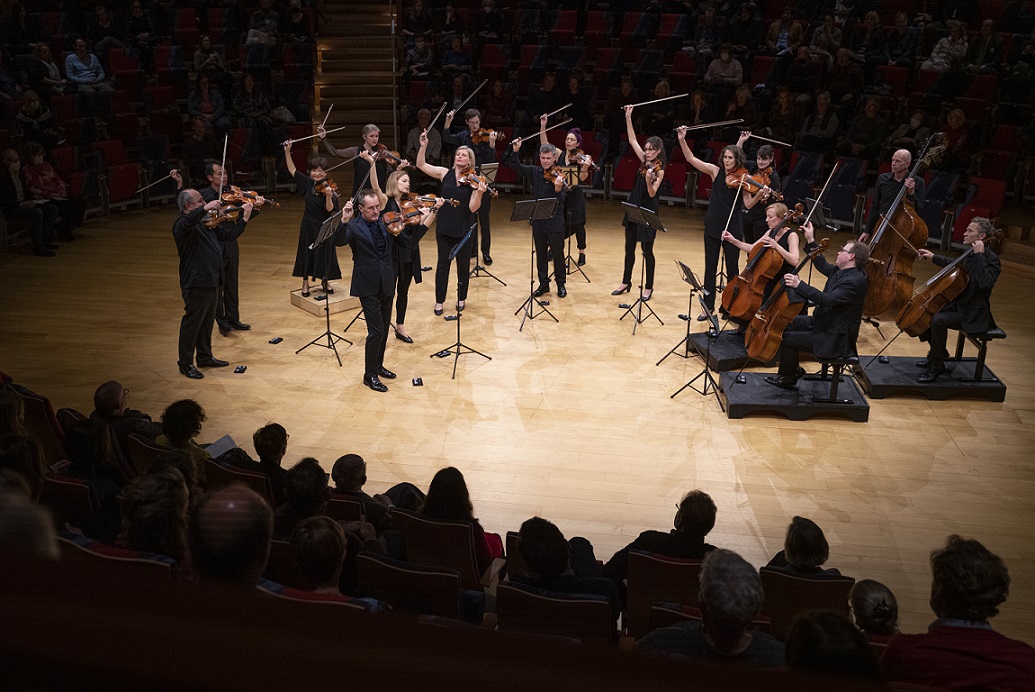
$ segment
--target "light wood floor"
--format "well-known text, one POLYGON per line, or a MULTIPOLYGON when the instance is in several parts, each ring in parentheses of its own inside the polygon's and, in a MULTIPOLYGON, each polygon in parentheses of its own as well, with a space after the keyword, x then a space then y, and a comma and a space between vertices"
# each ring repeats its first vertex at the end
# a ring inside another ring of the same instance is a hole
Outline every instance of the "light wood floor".
MULTIPOLYGON (((343 348, 343 368, 326 349, 295 350, 322 331, 324 321, 290 305, 289 294, 300 282, 290 276, 301 209, 294 196, 252 222, 242 240, 241 316, 254 330, 215 338, 215 356, 249 366, 246 374, 210 370, 200 383, 186 379, 176 371, 176 337, 182 308, 171 228, 176 212, 172 207, 125 213, 90 223, 54 260, 22 255, 0 255, 0 368, 60 406, 90 412, 93 389, 103 380, 118 379, 131 390, 130 404, 156 416, 176 398, 196 397, 208 412, 202 442, 229 432, 249 452, 251 432, 269 421, 284 423, 291 435, 287 464, 312 454, 328 469, 340 454, 358 452, 369 462, 369 490, 378 491, 404 479, 425 487, 437 469, 452 464, 463 470, 485 529, 503 533, 535 514, 554 520, 568 536, 586 535, 603 560, 646 528, 669 529, 681 494, 699 487, 713 496, 720 510, 709 542, 736 550, 758 566, 781 548, 786 524, 795 513, 817 520, 831 541, 830 564, 855 577, 887 582, 900 600, 903 631, 920 631, 930 622, 928 554, 953 532, 977 538, 1007 561, 1013 580, 1011 596, 994 622, 1000 631, 1035 643, 1035 470, 1035 378, 1031 375, 1035 330, 1029 313, 1035 284, 1029 271, 1006 268, 992 299, 997 320, 1010 337, 990 348, 989 365, 1009 386, 1006 403, 908 398, 873 401, 866 425, 834 419, 798 423, 771 416, 728 421, 714 400, 687 390, 674 400, 668 396, 702 369, 699 359, 655 362, 684 336, 687 293, 672 260, 702 270, 702 212, 663 206, 661 215, 671 231, 656 242, 658 269, 653 306, 665 324, 648 321, 634 335, 610 293, 621 277, 622 241, 618 203, 590 200, 588 284, 572 275, 566 300, 551 299, 560 324, 540 317, 520 331, 514 312, 528 294, 529 230, 507 221, 515 197, 503 195, 493 208, 493 272, 509 285, 474 279, 463 324, 463 342, 493 357, 461 356, 456 380, 450 380, 451 361, 428 358, 455 340, 455 325, 433 316, 433 275, 411 291, 410 346, 390 338, 385 365, 400 374, 383 396, 361 386, 363 325, 349 330, 357 345, 343 348), (410 386, 412 377, 423 377, 424 387, 410 386)), ((890 354, 920 356, 925 347, 903 336, 892 345, 890 354)), ((882 344, 873 328, 863 326, 860 351, 873 354, 882 344)), ((424 265, 434 264, 435 243, 424 240, 424 265)), ((344 248, 340 257, 347 284, 352 259, 344 248)), ((353 312, 333 317, 334 329, 343 330, 353 312)))

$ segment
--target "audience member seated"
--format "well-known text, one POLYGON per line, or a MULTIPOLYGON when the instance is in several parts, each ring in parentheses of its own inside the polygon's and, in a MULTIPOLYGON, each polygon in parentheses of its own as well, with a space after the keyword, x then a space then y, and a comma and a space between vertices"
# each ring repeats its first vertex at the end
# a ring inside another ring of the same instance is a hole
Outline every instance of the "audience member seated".
POLYGON ((766 566, 778 569, 801 576, 834 577, 842 575, 834 568, 823 569, 822 565, 829 559, 829 545, 821 528, 814 521, 796 515, 788 526, 783 549, 772 558, 766 566))
POLYGON ((447 2, 439 36, 439 42, 443 47, 451 44, 451 40, 454 35, 459 35, 463 41, 466 27, 463 18, 457 13, 454 2, 447 2))
POLYGON ((851 54, 845 47, 836 51, 834 64, 830 67, 823 81, 824 87, 829 93, 833 104, 844 114, 843 108, 849 113, 853 110, 853 104, 861 92, 865 81, 862 69, 856 64, 852 62, 851 54))
POLYGON ((811 104, 813 94, 816 88, 818 72, 818 65, 813 60, 809 49, 803 46, 797 52, 793 61, 788 64, 780 84, 788 89, 796 96, 795 101, 799 107, 804 108, 811 104))
POLYGON ((442 52, 441 67, 441 71, 443 79, 449 79, 459 74, 469 74, 473 72, 473 68, 470 54, 463 47, 463 41, 461 35, 455 34, 449 40, 448 47, 442 52))
POLYGON ((620 139, 626 128, 624 114, 624 106, 635 103, 637 99, 631 77, 622 76, 618 91, 610 95, 604 114, 603 126, 607 132, 608 151, 607 156, 613 159, 618 156, 621 143, 620 139))
POLYGON ((939 40, 932 51, 930 57, 921 64, 921 70, 930 70, 943 71, 957 69, 962 65, 968 49, 968 43, 965 33, 965 25, 960 22, 949 22, 949 36, 944 37, 939 40))
POLYGON ((770 635, 753 628, 751 623, 761 610, 764 596, 760 577, 756 569, 736 553, 722 549, 715 549, 704 557, 699 578, 700 582, 699 602, 701 621, 687 620, 669 627, 657 629, 640 639, 636 645, 637 650, 660 654, 676 655, 712 663, 723 663, 771 668, 783 667, 784 661, 784 645, 770 635))
POLYGON ((51 515, 45 508, 31 502, 22 478, 17 474, 0 470, 0 551, 9 559, 12 552, 47 560, 59 560, 60 553, 51 515))
POLYGON ((390 527, 391 519, 388 509, 393 504, 386 494, 371 496, 362 490, 367 480, 365 460, 357 454, 346 454, 337 459, 332 468, 331 477, 335 487, 334 496, 356 501, 362 504, 364 517, 374 526, 378 534, 390 527))
MULTIPOLYGON (((643 115, 642 131, 649 136, 657 136, 670 139, 673 135, 676 110, 675 100, 667 100, 642 107, 643 115)), ((653 89, 653 99, 667 99, 671 94, 670 83, 665 79, 660 79, 653 89)))
POLYGON ((242 76, 241 84, 233 91, 233 109, 236 127, 259 129, 264 153, 272 153, 273 147, 271 109, 270 102, 260 86, 256 85, 253 73, 245 71, 242 76))
POLYGON ((1004 53, 1004 43, 1002 37, 996 32, 995 21, 991 19, 985 19, 981 25, 980 33, 969 42, 968 49, 964 59, 964 69, 971 73, 998 74, 1006 61, 1004 53))
POLYGON ((20 395, 13 389, 5 385, 0 384, 0 435, 29 435, 24 423, 24 403, 20 395))
POLYGON ((752 90, 746 83, 736 89, 726 108, 726 119, 734 120, 739 119, 743 121, 726 129, 724 136, 726 140, 731 141, 736 139, 740 131, 757 129, 760 122, 759 110, 752 97, 752 90))
POLYGON ((945 150, 939 162, 934 166, 941 170, 964 172, 970 167, 969 129, 965 120, 965 113, 960 109, 953 109, 947 114, 946 123, 938 130, 945 134, 945 150))
POLYGON ((564 95, 566 102, 572 104, 565 114, 572 119, 569 128, 579 128, 583 130, 593 130, 595 120, 590 101, 593 91, 583 91, 583 75, 576 70, 568 77, 568 85, 564 95))
POLYGON ((478 15, 477 26, 477 37, 481 43, 501 43, 505 33, 503 16, 495 7, 495 0, 482 0, 481 5, 482 13, 478 15))
POLYGON ((728 95, 732 91, 744 82, 743 68, 740 62, 733 57, 731 44, 722 44, 719 48, 719 54, 717 58, 711 61, 705 73, 703 81, 707 90, 728 95))
POLYGON ((90 418, 101 422, 111 427, 114 431, 116 439, 124 455, 128 453, 128 439, 130 434, 137 434, 153 442, 162 434, 162 426, 152 421, 151 416, 141 411, 129 408, 128 403, 129 390, 117 381, 108 381, 99 386, 93 395, 94 411, 90 414, 90 418))
POLYGON ((220 90, 230 94, 233 83, 233 77, 227 70, 219 52, 214 49, 209 36, 205 35, 201 37, 199 45, 194 54, 193 59, 194 71, 199 76, 205 76, 209 78, 210 82, 216 84, 220 90))
POLYGON ((714 6, 706 5, 688 42, 683 46, 682 50, 695 57, 700 70, 711 61, 722 42, 722 30, 716 18, 716 12, 714 6))
POLYGON ((103 63, 107 63, 107 53, 113 48, 125 49, 126 47, 122 40, 122 32, 117 29, 104 5, 97 5, 95 9, 95 16, 92 20, 86 36, 94 47, 94 51, 103 63))
POLYGON ((339 523, 326 516, 315 516, 299 521, 289 535, 293 555, 306 584, 306 589, 315 593, 338 596, 342 596, 340 582, 347 549, 347 541, 345 531, 339 523))
POLYGON ((502 541, 497 534, 487 534, 473 514, 473 508, 469 491, 462 473, 454 467, 446 467, 436 473, 430 484, 420 513, 428 518, 446 521, 470 523, 474 530, 474 545, 479 572, 484 573, 491 565, 494 558, 502 557, 502 541))
POLYGON ((275 512, 274 537, 278 540, 287 540, 296 524, 303 519, 323 515, 328 493, 326 474, 316 459, 306 456, 285 473, 284 480, 284 493, 286 502, 278 507, 275 512))
POLYGON ((564 96, 556 87, 556 78, 553 72, 544 73, 543 81, 539 89, 532 90, 528 97, 526 108, 526 120, 533 121, 537 124, 541 115, 552 112, 565 105, 564 96))
POLYGON ((144 73, 149 75, 154 73, 153 55, 154 47, 158 44, 159 38, 155 32, 150 18, 142 9, 141 0, 133 0, 130 4, 130 12, 126 19, 126 32, 129 52, 137 57, 144 73))
POLYGON ((768 112, 768 128, 772 137, 782 142, 793 143, 801 127, 803 118, 801 111, 792 98, 792 92, 788 87, 782 86, 777 91, 777 97, 775 105, 768 112))
POLYGON ((815 152, 832 152, 836 144, 836 136, 839 124, 838 118, 831 106, 831 98, 829 93, 824 91, 817 95, 815 109, 803 120, 798 137, 798 146, 800 150, 815 152))
POLYGON ((434 34, 432 26, 432 19, 425 5, 424 0, 414 0, 412 8, 407 12, 402 24, 401 34, 406 38, 407 44, 415 43, 416 37, 420 36, 426 40, 432 39, 434 34))
POLYGON ((804 43, 804 31, 801 23, 795 20, 792 7, 787 5, 782 12, 781 18, 771 23, 766 36, 762 52, 779 57, 794 55, 804 43))
POLYGON ((1025 63, 1030 67, 1035 68, 1035 28, 1033 28, 1030 35, 1027 40, 1019 45, 1015 38, 1015 46, 1013 52, 1016 57, 1012 62, 1014 66, 1018 63, 1025 63))
POLYGON ((864 111, 856 116, 851 122, 841 144, 841 153, 849 156, 867 159, 871 164, 876 162, 880 153, 881 147, 887 133, 887 125, 885 119, 879 115, 880 98, 875 96, 867 98, 864 111))
POLYGON ((23 97, 17 80, 10 66, 7 65, 2 51, 0 51, 0 100, 7 101, 16 101, 23 97))
POLYGON ((226 107, 223 97, 217 89, 210 88, 210 79, 206 76, 202 75, 197 78, 195 89, 188 95, 187 104, 188 115, 192 118, 202 118, 208 128, 213 130, 216 137, 220 140, 229 131, 231 124, 226 114, 226 107))
MULTIPOLYGON (((417 114, 417 125, 408 132, 406 154, 408 160, 415 161, 420 147, 420 136, 428 127, 431 121, 432 113, 428 108, 421 108, 417 114)), ((442 138, 440 130, 436 128, 427 132, 428 142, 425 154, 426 161, 434 165, 438 165, 441 156, 442 144, 442 138)))
POLYGON ((1035 650, 1029 645, 997 633, 988 621, 998 613, 998 607, 1009 595, 1010 577, 1004 561, 975 540, 951 534, 943 547, 931 554, 932 582, 930 604, 937 618, 923 634, 899 634, 891 639, 880 662, 886 680, 954 690, 972 689, 1019 690, 1029 689, 1035 676, 1035 650))
POLYGON ((42 492, 45 469, 45 463, 42 447, 36 439, 26 433, 9 433, 0 436, 0 470, 6 470, 17 474, 23 478, 28 488, 30 499, 35 502, 39 501, 42 492))
MULTIPOLYGON (((296 50, 303 50, 307 52, 312 50, 312 33, 309 18, 302 10, 301 0, 291 0, 287 21, 282 24, 282 35, 284 40, 295 46, 296 50)), ((312 59, 307 57, 307 61, 312 59)))
POLYGON ((7 149, 2 154, 4 170, 0 175, 0 207, 8 223, 15 221, 27 224, 33 247, 33 254, 38 256, 53 257, 57 248, 54 243, 55 233, 54 225, 58 217, 57 207, 41 200, 34 199, 28 185, 18 152, 13 149, 7 149))
POLYGON ((882 583, 868 579, 855 582, 849 594, 849 604, 856 627, 871 641, 885 641, 898 633, 898 607, 894 594, 882 583))
POLYGON ((279 13, 272 9, 272 0, 260 0, 258 9, 251 16, 249 21, 246 44, 261 44, 269 46, 277 45, 277 35, 279 23, 279 13))
POLYGON ((27 85, 38 94, 43 100, 49 102, 50 97, 63 95, 67 91, 76 88, 67 79, 63 77, 57 65, 53 62, 49 45, 39 42, 33 49, 34 60, 27 66, 27 85))
POLYGON ((98 110, 97 96, 108 97, 114 95, 114 89, 106 80, 106 74, 97 56, 90 52, 86 40, 79 37, 74 43, 75 51, 66 57, 65 68, 65 76, 76 88, 79 93, 86 95, 94 112, 98 110))
POLYGON ((190 524, 189 545, 193 568, 202 582, 251 590, 257 583, 267 564, 273 525, 273 515, 266 501, 253 491, 237 484, 207 493, 192 513, 190 524))
POLYGON ((29 14, 24 3, 17 0, 9 5, 9 16, 0 16, 0 41, 7 49, 8 55, 13 56, 25 55, 32 53, 34 46, 43 41, 43 33, 39 14, 29 14))
POLYGON ((121 530, 121 519, 117 499, 127 480, 115 462, 111 446, 111 439, 104 424, 94 420, 76 421, 65 433, 63 447, 69 464, 62 474, 85 480, 93 490, 99 505, 93 515, 84 519, 81 529, 85 535, 100 541, 111 542, 121 530))
POLYGON ((864 73, 867 81, 872 81, 876 65, 882 62, 886 47, 886 35, 880 23, 880 14, 875 10, 871 10, 866 13, 862 27, 852 33, 851 48, 851 57, 857 62, 865 65, 864 73))
POLYGON ((881 679, 881 672, 875 656, 864 635, 842 616, 831 612, 810 612, 798 616, 792 625, 786 640, 785 661, 788 670, 804 674, 821 674, 830 677, 840 677, 879 683, 881 679))
POLYGON ((176 470, 184 480, 189 496, 189 505, 192 510, 197 505, 204 493, 199 484, 197 479, 195 467, 192 459, 188 453, 177 450, 168 450, 157 455, 153 458, 147 470, 147 474, 158 473, 168 469, 176 470))
POLYGON ((176 559, 180 577, 189 574, 189 554, 187 549, 188 517, 190 498, 186 483, 180 472, 173 468, 166 468, 160 471, 149 473, 137 484, 128 486, 124 490, 121 504, 125 525, 125 532, 122 542, 123 547, 138 551, 154 553, 176 559))
POLYGON ((628 575, 628 555, 631 550, 645 551, 676 558, 699 560, 716 548, 703 540, 714 526, 717 509, 712 497, 700 490, 692 490, 684 495, 678 505, 674 520, 674 528, 667 533, 651 530, 642 532, 634 541, 615 553, 602 569, 602 575, 615 581, 621 592, 624 600, 624 582, 628 575))
POLYGON ((24 167, 25 178, 33 197, 56 207, 59 215, 54 224, 58 237, 64 241, 74 241, 73 231, 81 226, 84 218, 86 206, 82 198, 70 195, 68 187, 50 163, 44 159, 44 147, 37 142, 29 142, 26 146, 28 161, 24 167))
MULTIPOLYGON (((414 40, 413 46, 406 51, 405 58, 405 68, 407 77, 411 79, 426 79, 435 68, 434 52, 427 46, 423 35, 419 35, 414 40)), ((443 69, 443 75, 447 74, 444 60, 443 69)), ((454 69, 449 76, 453 76, 458 71, 454 69)), ((468 68, 470 62, 468 58, 468 68)))
POLYGON ((208 129, 205 119, 201 117, 194 117, 191 122, 191 135, 184 140, 181 151, 184 165, 187 169, 190 181, 195 184, 202 184, 205 178, 204 171, 207 163, 220 160, 220 150, 213 133, 208 129))
POLYGON ((206 418, 203 408, 193 399, 184 399, 175 402, 165 409, 161 417, 162 434, 155 439, 157 444, 188 453, 193 461, 198 481, 202 487, 207 487, 206 463, 211 457, 207 451, 193 440, 201 431, 202 425, 206 418))
POLYGON ((731 46, 731 52, 735 57, 749 60, 757 50, 761 42, 761 28, 755 17, 756 7, 748 3, 741 5, 738 14, 726 23, 723 40, 731 46))
POLYGON ((905 12, 898 12, 895 16, 894 26, 887 34, 883 59, 886 64, 893 66, 899 66, 910 68, 915 64, 918 47, 917 28, 909 26, 908 17, 905 12))
POLYGON ((289 436, 284 427, 276 423, 270 423, 255 431, 253 435, 253 445, 259 459, 258 463, 243 456, 235 461, 235 465, 245 470, 263 474, 268 478, 273 492, 275 501, 278 506, 286 501, 284 488, 286 471, 282 466, 282 460, 286 453, 289 436))
POLYGON ((35 142, 41 144, 47 151, 64 141, 56 120, 48 107, 42 104, 39 96, 34 90, 27 90, 23 95, 22 106, 15 118, 21 130, 23 138, 28 142, 35 142))
POLYGON ((842 31, 836 24, 832 14, 828 14, 823 17, 823 23, 814 30, 809 47, 811 56, 821 58, 830 64, 836 51, 842 47, 843 39, 842 31))
POLYGON ((922 109, 914 112, 910 117, 909 121, 898 126, 891 134, 886 141, 887 147, 892 150, 899 149, 907 149, 915 157, 920 149, 927 141, 931 134, 930 128, 925 125, 927 115, 922 109))

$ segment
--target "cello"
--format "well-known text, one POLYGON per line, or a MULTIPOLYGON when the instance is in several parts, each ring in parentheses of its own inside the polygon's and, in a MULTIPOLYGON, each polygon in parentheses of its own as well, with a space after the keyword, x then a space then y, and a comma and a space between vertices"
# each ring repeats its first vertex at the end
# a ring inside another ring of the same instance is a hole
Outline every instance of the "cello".
MULTIPOLYGON (((915 209, 913 203, 906 199, 907 187, 903 184, 892 205, 869 240, 870 260, 865 267, 868 285, 863 314, 872 318, 892 318, 898 315, 911 296, 915 278, 911 272, 919 248, 924 246, 928 237, 928 227, 915 209)), ((907 177, 916 177, 921 167, 927 165, 945 150, 945 133, 935 133, 928 141, 907 177)))
MULTIPOLYGON (((729 282, 722 294, 722 307, 733 319, 748 320, 761 308, 764 298, 764 291, 769 282, 777 275, 784 262, 783 256, 774 248, 758 243, 750 251, 746 265, 743 271, 729 282)), ((803 204, 799 203, 787 211, 778 227, 769 231, 767 235, 775 239, 776 232, 795 216, 804 212, 803 204)))
MULTIPOLYGON (((783 337, 783 333, 789 323, 800 314, 804 300, 796 295, 792 297, 787 290, 786 284, 781 283, 754 315, 745 333, 745 348, 749 357, 757 361, 768 362, 776 356, 783 337)), ((823 238, 812 251, 807 254, 795 268, 793 273, 797 274, 809 260, 823 253, 830 245, 829 238, 823 238)))

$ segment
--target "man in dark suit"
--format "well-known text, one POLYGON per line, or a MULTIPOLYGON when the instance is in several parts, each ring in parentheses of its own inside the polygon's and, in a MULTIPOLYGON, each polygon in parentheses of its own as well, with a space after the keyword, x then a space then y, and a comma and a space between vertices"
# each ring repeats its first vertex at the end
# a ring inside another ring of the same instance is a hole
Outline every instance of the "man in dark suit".
POLYGON ((211 334, 215 318, 223 259, 223 242, 232 235, 236 237, 242 233, 252 211, 252 206, 249 202, 242 206, 242 214, 231 229, 222 224, 210 229, 202 223, 207 213, 218 208, 221 204, 217 199, 206 203, 197 190, 185 189, 178 194, 177 201, 181 214, 174 224, 173 234, 179 256, 180 286, 185 305, 180 327, 178 368, 181 373, 194 380, 205 377, 194 365, 194 356, 197 351, 197 365, 203 367, 223 367, 229 365, 227 361, 216 359, 211 351, 211 334))
MULTIPOLYGON (((396 374, 385 368, 383 363, 396 281, 395 267, 392 258, 393 244, 399 243, 406 247, 410 244, 410 233, 392 235, 380 218, 381 209, 377 197, 372 190, 363 190, 358 197, 360 216, 353 218, 351 200, 344 205, 335 241, 338 246, 348 245, 352 248, 354 265, 351 282, 350 294, 360 298, 368 333, 365 350, 365 371, 362 382, 374 391, 385 393, 388 389, 379 378, 395 379, 396 374)), ((425 227, 431 212, 423 219, 425 227)))
MULTIPOLYGON (((916 363, 927 370, 916 378, 921 383, 932 382, 945 372, 944 360, 949 356, 946 346, 948 329, 956 329, 971 334, 983 334, 996 327, 990 308, 990 294, 1001 272, 1001 264, 998 255, 986 246, 993 232, 992 223, 986 218, 976 216, 964 231, 963 242, 971 247, 969 253, 962 261, 961 265, 966 272, 968 280, 963 292, 944 307, 932 319, 930 328, 918 338, 929 342, 930 348, 928 357, 916 363)), ((924 248, 917 251, 920 258, 930 260, 941 268, 953 262, 950 258, 937 255, 924 248)))
MULTIPOLYGON (((778 375, 765 377, 765 381, 780 388, 792 389, 805 373, 799 366, 799 352, 804 351, 825 359, 844 358, 856 355, 856 345, 868 283, 863 267, 869 259, 868 247, 859 241, 850 241, 837 252, 835 264, 830 264, 821 253, 812 258, 816 270, 829 277, 822 291, 804 283, 797 274, 785 274, 784 284, 802 298, 810 300, 817 305, 813 316, 799 315, 786 328, 779 352, 780 362, 778 375)), ((805 252, 810 253, 816 249, 813 226, 807 222, 803 227, 806 242, 805 252)))

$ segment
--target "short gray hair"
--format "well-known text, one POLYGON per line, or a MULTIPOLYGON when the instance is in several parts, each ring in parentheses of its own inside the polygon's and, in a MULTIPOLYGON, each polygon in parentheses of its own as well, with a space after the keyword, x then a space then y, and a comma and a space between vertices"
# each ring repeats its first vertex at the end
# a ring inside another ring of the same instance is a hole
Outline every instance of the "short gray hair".
POLYGON ((540 146, 539 151, 540 154, 550 154, 557 155, 561 152, 556 146, 550 143, 545 143, 540 146))
POLYGON ((723 549, 715 549, 708 553, 703 560, 700 575, 700 585, 699 598, 702 608, 707 610, 710 618, 716 618, 732 625, 747 626, 761 609, 764 596, 760 576, 755 568, 735 552, 723 549))
POLYGON ((194 201, 194 195, 193 197, 194 190, 187 188, 180 192, 177 197, 177 205, 180 212, 186 211, 187 205, 194 201))
POLYGON ((994 229, 992 222, 988 218, 982 217, 973 217, 970 222, 978 226, 979 233, 985 236, 992 236, 994 229))

